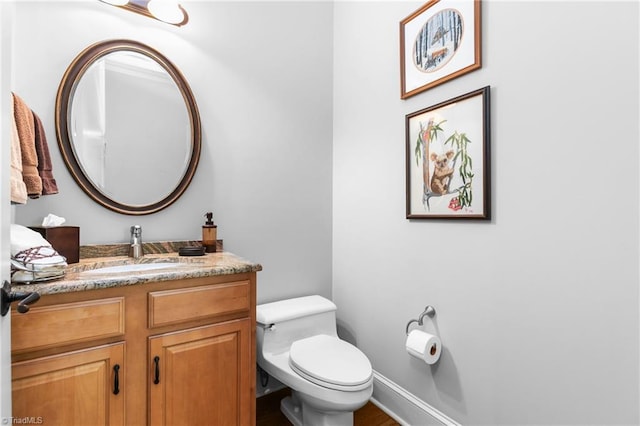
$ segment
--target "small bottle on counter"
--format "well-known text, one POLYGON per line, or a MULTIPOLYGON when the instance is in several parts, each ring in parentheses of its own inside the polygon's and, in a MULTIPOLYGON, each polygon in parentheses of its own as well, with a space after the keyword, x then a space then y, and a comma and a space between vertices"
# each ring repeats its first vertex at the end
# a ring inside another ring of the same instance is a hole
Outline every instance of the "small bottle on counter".
POLYGON ((202 245, 204 246, 207 253, 211 253, 216 252, 217 236, 217 225, 214 224, 213 219, 213 212, 208 212, 204 215, 207 219, 205 223, 202 227, 202 245))

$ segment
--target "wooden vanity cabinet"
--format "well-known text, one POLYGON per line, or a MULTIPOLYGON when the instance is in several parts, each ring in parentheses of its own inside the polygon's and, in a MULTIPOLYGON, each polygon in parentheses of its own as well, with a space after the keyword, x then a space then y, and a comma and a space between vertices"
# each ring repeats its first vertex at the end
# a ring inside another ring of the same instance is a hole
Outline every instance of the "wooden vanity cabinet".
POLYGON ((43 296, 26 315, 12 311, 12 343, 13 417, 40 418, 48 425, 255 425, 255 303, 256 273, 247 273, 151 283, 43 296))
POLYGON ((250 424, 250 394, 243 390, 250 386, 250 355, 243 348, 248 347, 250 336, 250 321, 245 319, 150 337, 150 353, 152 357, 154 376, 150 390, 150 415, 151 425, 174 425, 178 424, 195 425, 229 425, 250 424))
POLYGON ((119 369, 124 360, 124 343, 113 344, 15 363, 12 368, 12 386, 13 418, 31 420, 27 423, 53 425, 124 425, 124 400, 119 391, 119 369))

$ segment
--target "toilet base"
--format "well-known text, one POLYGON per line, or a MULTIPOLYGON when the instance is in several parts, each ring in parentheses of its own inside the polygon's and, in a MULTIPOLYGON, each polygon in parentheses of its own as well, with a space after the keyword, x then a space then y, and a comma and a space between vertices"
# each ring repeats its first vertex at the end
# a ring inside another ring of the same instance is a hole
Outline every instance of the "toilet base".
POLYGON ((281 400, 280 407, 281 411, 294 426, 303 426, 302 419, 302 415, 301 408, 299 404, 294 403, 292 396, 288 396, 281 400))
POLYGON ((321 412, 316 410, 312 407, 305 403, 300 401, 296 391, 292 391, 292 396, 285 397, 281 402, 280 407, 283 413, 294 426, 353 426, 353 412, 321 412))

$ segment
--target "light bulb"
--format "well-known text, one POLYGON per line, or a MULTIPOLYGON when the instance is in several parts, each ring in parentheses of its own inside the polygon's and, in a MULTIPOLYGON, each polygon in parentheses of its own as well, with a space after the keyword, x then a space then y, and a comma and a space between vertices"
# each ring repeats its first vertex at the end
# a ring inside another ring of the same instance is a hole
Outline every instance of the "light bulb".
POLYGON ((185 19, 185 14, 176 1, 172 0, 150 0, 147 6, 150 13, 157 19, 170 24, 181 24, 185 19))

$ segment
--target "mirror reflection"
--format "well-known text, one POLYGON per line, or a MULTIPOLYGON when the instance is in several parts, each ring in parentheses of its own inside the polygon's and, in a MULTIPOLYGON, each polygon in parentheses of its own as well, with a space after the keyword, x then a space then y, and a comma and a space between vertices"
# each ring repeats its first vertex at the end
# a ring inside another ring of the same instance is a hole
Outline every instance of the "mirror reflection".
POLYGON ((152 59, 138 53, 125 51, 111 53, 94 62, 87 70, 76 88, 71 106, 69 127, 72 131, 72 146, 75 155, 85 174, 97 189, 107 196, 121 203, 136 206, 154 203, 166 197, 180 180, 186 171, 190 153, 190 131, 187 110, 178 88, 166 71, 152 59))
POLYGON ((56 125, 60 147, 67 166, 78 183, 92 198, 110 209, 126 214, 145 214, 160 210, 175 201, 186 188, 195 171, 200 151, 200 128, 196 105, 186 82, 172 64, 157 52, 147 46, 132 41, 110 41, 91 46, 77 57, 65 75, 59 91, 56 125))

